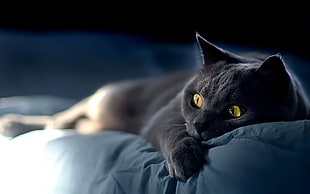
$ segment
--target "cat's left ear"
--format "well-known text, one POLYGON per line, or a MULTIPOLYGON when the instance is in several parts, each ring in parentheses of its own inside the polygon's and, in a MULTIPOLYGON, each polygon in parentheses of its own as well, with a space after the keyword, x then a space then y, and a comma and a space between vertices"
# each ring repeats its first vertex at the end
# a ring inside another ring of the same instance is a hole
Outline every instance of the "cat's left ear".
POLYGON ((277 55, 272 55, 270 56, 257 68, 256 73, 261 76, 265 77, 276 76, 284 76, 288 75, 284 62, 279 54, 275 54, 277 55))
POLYGON ((273 95, 268 95, 273 97, 276 101, 280 95, 281 96, 285 94, 289 85, 290 81, 290 76, 282 59, 280 55, 273 55, 265 59, 265 60, 256 70, 256 78, 261 81, 258 81, 263 84, 266 90, 270 94, 272 93, 273 95))
POLYGON ((263 86, 268 97, 276 102, 279 98, 283 98, 283 96, 287 93, 290 81, 290 75, 288 72, 283 60, 282 60, 281 56, 277 54, 278 55, 272 55, 270 56, 257 68, 255 73, 256 77, 263 86))

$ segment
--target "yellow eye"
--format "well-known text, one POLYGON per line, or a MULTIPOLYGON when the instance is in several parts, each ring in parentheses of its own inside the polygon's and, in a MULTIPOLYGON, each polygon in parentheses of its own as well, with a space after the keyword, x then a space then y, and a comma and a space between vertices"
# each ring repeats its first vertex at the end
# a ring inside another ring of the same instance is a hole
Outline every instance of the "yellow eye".
POLYGON ((192 102, 192 106, 196 107, 194 108, 199 108, 200 109, 203 105, 203 97, 199 94, 197 93, 193 95, 192 102))
POLYGON ((228 107, 228 111, 230 116, 234 118, 237 118, 241 116, 242 112, 241 113, 241 108, 238 106, 236 105, 232 105, 228 107))

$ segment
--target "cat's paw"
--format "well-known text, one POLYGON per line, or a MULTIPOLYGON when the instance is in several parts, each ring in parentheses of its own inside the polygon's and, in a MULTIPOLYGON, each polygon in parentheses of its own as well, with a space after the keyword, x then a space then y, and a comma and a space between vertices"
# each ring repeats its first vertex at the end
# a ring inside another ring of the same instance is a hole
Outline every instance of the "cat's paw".
POLYGON ((18 115, 12 114, 8 114, 6 115, 5 115, 1 117, 0 118, 0 132, 2 132, 8 129, 10 129, 14 127, 15 124, 16 126, 19 122, 19 118, 18 115))
POLYGON ((0 118, 0 133, 5 136, 9 137, 13 137, 24 132, 29 130, 29 126, 23 123, 21 120, 19 115, 12 114, 8 114, 1 117, 0 118))
POLYGON ((191 137, 188 137, 179 142, 179 143, 176 148, 173 149, 169 155, 167 159, 167 160, 169 171, 170 176, 177 178, 184 179, 188 178, 201 168, 204 162, 204 158, 203 151, 199 143, 195 139, 191 137))

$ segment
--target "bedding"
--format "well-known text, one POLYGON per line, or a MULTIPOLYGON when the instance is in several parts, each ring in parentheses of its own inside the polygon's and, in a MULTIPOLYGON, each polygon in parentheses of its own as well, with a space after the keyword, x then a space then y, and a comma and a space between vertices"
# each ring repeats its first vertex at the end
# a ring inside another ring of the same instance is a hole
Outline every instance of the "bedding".
POLYGON ((73 130, 64 130, 34 131, 20 136, 6 143, 5 149, 1 148, 1 184, 0 193, 50 193, 61 194, 132 193, 136 194, 155 193, 208 193, 212 194, 219 193, 241 194, 256 193, 309 193, 310 167, 310 120, 301 120, 299 121, 266 123, 247 126, 239 128, 224 135, 204 142, 206 163, 201 170, 185 181, 169 177, 166 164, 160 152, 156 151, 146 140, 139 136, 123 132, 113 131, 105 131, 95 135, 87 135, 75 134, 73 130))

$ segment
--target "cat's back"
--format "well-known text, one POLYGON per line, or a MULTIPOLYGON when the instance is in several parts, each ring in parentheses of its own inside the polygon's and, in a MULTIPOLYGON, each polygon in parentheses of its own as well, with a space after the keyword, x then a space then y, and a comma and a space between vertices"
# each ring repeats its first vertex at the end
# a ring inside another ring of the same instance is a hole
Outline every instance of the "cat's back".
POLYGON ((88 106, 89 114, 105 123, 113 123, 108 127, 111 128, 118 129, 135 133, 137 133, 144 123, 148 121, 157 111, 167 104, 183 89, 185 85, 193 76, 193 72, 187 71, 181 71, 154 77, 151 77, 133 80, 126 80, 114 83, 107 84, 95 92, 95 94, 90 97, 88 101, 88 106))
POLYGON ((137 94, 140 101, 146 105, 146 112, 150 112, 152 114, 157 111, 164 106, 176 96, 184 87, 194 75, 194 72, 188 71, 180 71, 156 77, 146 79, 138 80, 132 83, 135 88, 136 88, 138 92, 137 94))

